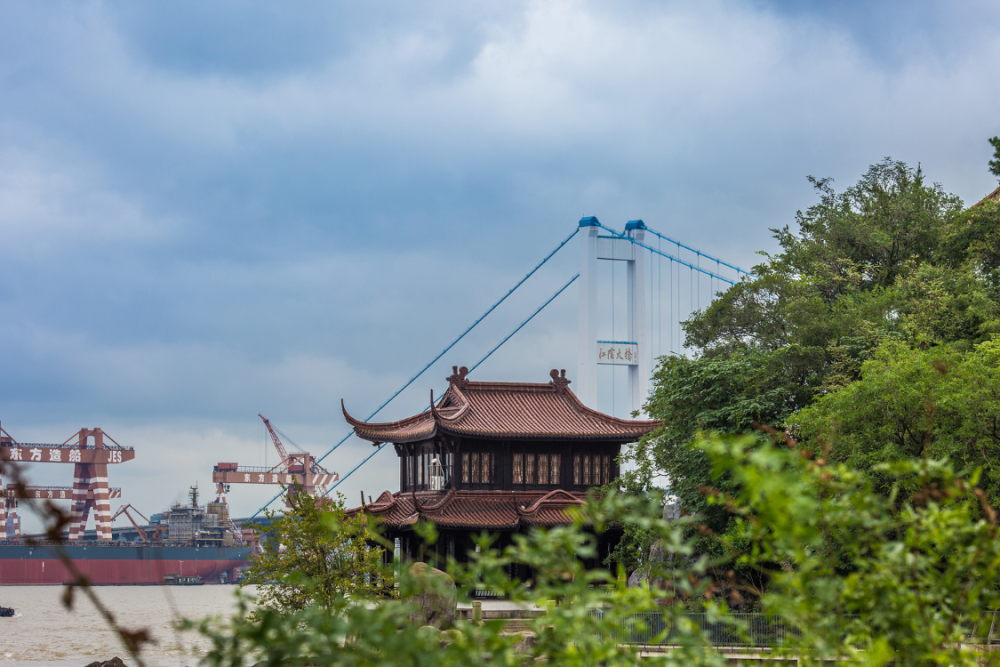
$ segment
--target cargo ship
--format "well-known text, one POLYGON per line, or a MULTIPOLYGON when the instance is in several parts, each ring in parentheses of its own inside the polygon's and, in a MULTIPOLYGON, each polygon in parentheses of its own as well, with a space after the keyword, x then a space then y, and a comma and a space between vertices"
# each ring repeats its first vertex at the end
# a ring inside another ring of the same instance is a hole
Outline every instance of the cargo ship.
POLYGON ((68 555, 91 583, 98 585, 154 585, 173 584, 179 579, 192 580, 197 577, 206 583, 229 583, 238 579, 240 569, 246 567, 254 549, 244 541, 241 533, 229 518, 226 503, 209 503, 205 508, 197 505, 197 487, 192 487, 190 506, 176 505, 155 518, 145 531, 135 527, 142 536, 138 541, 81 540, 61 544, 25 540, 0 540, 0 585, 64 584, 75 580, 60 558, 59 550, 68 555))

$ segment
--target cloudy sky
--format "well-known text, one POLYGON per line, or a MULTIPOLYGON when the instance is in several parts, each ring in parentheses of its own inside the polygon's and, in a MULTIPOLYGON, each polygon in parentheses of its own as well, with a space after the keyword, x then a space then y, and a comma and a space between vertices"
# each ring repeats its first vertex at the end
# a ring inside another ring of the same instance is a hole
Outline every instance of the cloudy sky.
MULTIPOLYGON (((478 2, 256 3, 0 2, 0 422, 18 441, 61 442, 82 426, 98 426, 137 451, 137 459, 110 472, 128 502, 150 514, 181 498, 190 483, 208 487, 214 462, 275 463, 256 415, 261 411, 305 449, 324 453, 347 432, 338 401, 367 416, 591 214, 615 229, 634 218, 708 253, 747 267, 774 245, 769 232, 815 200, 805 176, 832 176, 839 188, 852 184, 868 165, 886 156, 922 165, 929 178, 972 203, 997 185, 986 166, 991 150, 986 139, 1000 133, 1000 6, 992 2, 478 2)), ((573 242, 380 415, 389 420, 417 412, 455 364, 472 364, 578 270, 578 248, 573 242)), ((545 381, 551 367, 574 368, 577 293, 572 287, 476 372, 478 379, 545 381)), ((386 450, 341 486, 349 501, 398 486, 395 457, 386 450)), ((238 515, 251 514, 271 496, 267 488, 234 487, 229 499, 238 515)), ((351 439, 325 461, 342 474, 366 456, 371 445, 351 439)), ((70 484, 69 465, 34 469, 39 483, 70 484)), ((601 409, 623 413, 604 393, 601 409)))

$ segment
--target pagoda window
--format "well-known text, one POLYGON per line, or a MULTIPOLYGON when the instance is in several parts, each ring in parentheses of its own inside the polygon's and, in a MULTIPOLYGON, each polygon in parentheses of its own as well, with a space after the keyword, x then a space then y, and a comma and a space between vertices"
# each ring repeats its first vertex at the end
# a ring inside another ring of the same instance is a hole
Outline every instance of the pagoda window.
POLYGON ((512 458, 513 467, 512 484, 518 486, 530 485, 555 486, 560 484, 561 455, 542 453, 538 454, 530 453, 513 453, 512 458))
POLYGON ((490 452, 463 452, 462 457, 462 480, 464 484, 490 484, 494 482, 494 454, 490 452))
POLYGON ((551 454, 549 457, 549 485, 560 485, 561 458, 561 454, 551 454))
POLYGON ((576 454, 573 460, 573 482, 575 486, 599 486, 611 482, 611 457, 607 455, 576 454))

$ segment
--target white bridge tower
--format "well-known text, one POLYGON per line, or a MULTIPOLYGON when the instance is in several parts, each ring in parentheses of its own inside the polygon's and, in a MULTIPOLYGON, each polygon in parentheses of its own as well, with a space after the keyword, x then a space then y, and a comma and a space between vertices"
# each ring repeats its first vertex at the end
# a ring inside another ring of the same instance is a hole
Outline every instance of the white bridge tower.
POLYGON ((646 227, 641 219, 627 222, 624 235, 600 234, 603 227, 595 217, 584 217, 579 222, 581 241, 580 296, 578 328, 577 395, 588 407, 597 408, 597 365, 623 365, 628 368, 629 412, 641 411, 649 389, 652 361, 649 340, 649 326, 646 290, 647 277, 646 251, 631 241, 644 242, 646 227), (626 262, 627 333, 624 340, 599 340, 598 327, 597 261, 626 262))

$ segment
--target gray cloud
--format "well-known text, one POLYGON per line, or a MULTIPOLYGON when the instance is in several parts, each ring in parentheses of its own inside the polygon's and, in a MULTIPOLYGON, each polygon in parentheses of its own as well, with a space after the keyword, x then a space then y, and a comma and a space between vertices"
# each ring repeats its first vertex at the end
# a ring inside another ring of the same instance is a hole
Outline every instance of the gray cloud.
MULTIPOLYGON (((995 7, 904 3, 880 10, 867 3, 561 3, 305 4, 278 12, 266 4, 174 3, 169 8, 131 3, 5 4, 0 9, 0 319, 0 418, 12 432, 53 439, 86 423, 126 434, 141 451, 130 475, 142 481, 129 501, 153 512, 195 478, 206 480, 213 461, 263 456, 254 415, 261 410, 295 437, 324 449, 346 431, 337 403, 344 396, 356 415, 368 414, 573 229, 579 216, 594 214, 615 228, 632 218, 749 268, 758 249, 774 249, 767 228, 786 224, 814 199, 804 175, 833 176, 844 187, 883 155, 923 164, 929 176, 971 202, 996 186, 986 167, 1000 90, 990 85, 1000 59, 995 7)), ((391 419, 422 408, 430 388, 441 389, 450 366, 476 360, 577 270, 573 246, 384 412, 391 419)), ((572 367, 576 293, 572 289, 477 372, 482 377, 544 380, 548 367, 572 367)), ((382 454, 345 486, 352 502, 359 488, 393 487, 394 457, 382 454)), ((356 441, 332 458, 338 470, 348 470, 367 449, 356 441)), ((232 500, 248 511, 263 490, 240 490, 232 500)))

